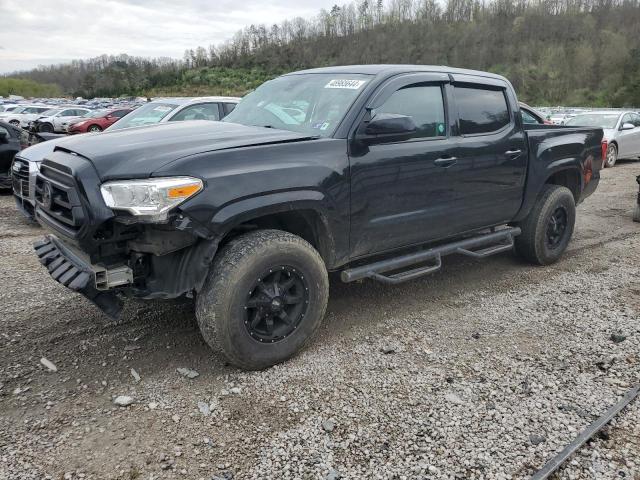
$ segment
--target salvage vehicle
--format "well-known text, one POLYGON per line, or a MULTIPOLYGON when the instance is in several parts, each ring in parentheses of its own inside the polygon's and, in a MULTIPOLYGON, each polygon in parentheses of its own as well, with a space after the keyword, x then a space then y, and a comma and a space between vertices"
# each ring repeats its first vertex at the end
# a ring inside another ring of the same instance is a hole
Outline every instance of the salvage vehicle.
POLYGON ((29 146, 18 152, 13 160, 11 171, 12 179, 11 181, 14 199, 19 210, 27 219, 34 220, 35 208, 35 182, 36 176, 39 171, 40 164, 45 157, 53 152, 56 145, 69 138, 67 135, 63 135, 50 133, 29 133, 29 146))
POLYGON ((41 116, 30 123, 29 128, 30 129, 35 132, 52 133, 65 133, 68 124, 71 122, 79 119, 92 111, 87 108, 74 106, 72 107, 50 109, 43 113, 41 116))
POLYGON ((34 246, 37 255, 55 280, 89 299, 111 317, 119 316, 124 298, 160 299, 195 296, 196 316, 204 339, 234 365, 246 369, 262 369, 290 358, 307 342, 323 320, 328 298, 328 271, 339 272, 343 282, 370 279, 393 285, 438 271, 445 255, 458 254, 481 258, 513 249, 531 263, 546 265, 559 260, 573 233, 577 204, 594 192, 600 178, 602 129, 523 124, 513 86, 504 78, 494 74, 446 67, 371 65, 323 68, 292 73, 267 82, 250 94, 221 122, 178 122, 66 139, 42 163, 35 183, 36 219, 50 233, 34 246))
POLYGON ((130 108, 124 109, 115 109, 101 110, 89 113, 77 120, 73 121, 68 125, 63 124, 63 128, 70 134, 86 133, 90 132, 93 133, 100 132, 109 127, 133 110, 130 108))
POLYGON ((624 159, 638 159, 640 156, 640 114, 634 111, 620 111, 616 112, 606 111, 604 112, 593 112, 576 116, 566 122, 566 126, 580 126, 599 127, 604 130, 603 149, 606 153, 604 167, 613 167, 619 158, 624 159))
POLYGON ((110 130, 152 125, 160 123, 191 120, 202 120, 217 121, 222 119, 235 108, 240 99, 236 97, 184 97, 180 98, 174 98, 158 99, 143 105, 117 123, 111 126, 110 130))
POLYGON ((0 122, 0 190, 4 190, 11 189, 11 173, 10 171, 12 162, 16 154, 22 149, 26 147, 27 137, 26 132, 6 122, 0 122))

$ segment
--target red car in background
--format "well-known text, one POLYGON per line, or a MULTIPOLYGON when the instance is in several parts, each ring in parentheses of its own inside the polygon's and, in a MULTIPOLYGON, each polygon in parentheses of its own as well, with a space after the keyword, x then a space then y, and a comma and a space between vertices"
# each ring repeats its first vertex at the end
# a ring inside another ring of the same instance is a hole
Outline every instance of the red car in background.
POLYGON ((69 134, 74 134, 92 132, 99 132, 105 129, 133 110, 134 109, 128 108, 114 109, 97 111, 89 113, 81 119, 71 124, 67 130, 69 134))

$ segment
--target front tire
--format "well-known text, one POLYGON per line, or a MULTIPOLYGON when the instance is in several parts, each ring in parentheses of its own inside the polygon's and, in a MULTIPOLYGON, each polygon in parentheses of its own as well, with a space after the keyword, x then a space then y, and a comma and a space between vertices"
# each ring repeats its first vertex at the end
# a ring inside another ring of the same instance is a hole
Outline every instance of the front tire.
POLYGON ((614 144, 609 144, 607 148, 606 156, 605 161, 605 167, 611 167, 615 166, 616 162, 617 162, 618 154, 617 146, 614 144))
POLYGON ((196 302, 196 316, 204 339, 214 350, 221 351, 232 365, 249 370, 260 370, 284 361, 299 351, 318 329, 325 313, 328 297, 328 275, 323 261, 318 252, 305 240, 289 233, 277 230, 260 230, 239 236, 233 240, 219 252, 196 302))
POLYGON ((53 133, 54 129, 52 124, 48 123, 44 123, 39 126, 38 131, 42 133, 53 133))
POLYGON ((525 259, 535 264, 546 265, 556 262, 564 252, 569 242, 573 232, 576 217, 575 202, 573 195, 569 189, 563 186, 547 184, 544 188, 530 213, 519 225, 523 233, 515 238, 516 252, 525 259))
POLYGON ((98 125, 94 125, 96 124, 89 126, 87 130, 88 132, 93 133, 101 132, 102 130, 102 128, 98 125))

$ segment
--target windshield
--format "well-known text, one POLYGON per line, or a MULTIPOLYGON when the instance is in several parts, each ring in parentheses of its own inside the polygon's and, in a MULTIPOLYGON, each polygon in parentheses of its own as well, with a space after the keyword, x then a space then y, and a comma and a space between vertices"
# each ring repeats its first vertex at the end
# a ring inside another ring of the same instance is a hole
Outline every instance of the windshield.
POLYGON ((227 122, 288 130, 315 136, 327 137, 333 134, 346 112, 363 88, 370 77, 366 75, 344 74, 301 74, 280 77, 265 83, 256 90, 242 99, 238 106, 222 121, 227 122))
POLYGON ((615 114, 585 114, 576 116, 566 122, 566 125, 572 126, 598 127, 608 129, 612 129, 616 126, 621 114, 617 113, 615 114))
POLYGON ((164 103, 148 103, 140 107, 134 111, 128 114, 108 128, 109 131, 120 129, 154 124, 158 123, 172 111, 176 109, 178 105, 162 102, 164 103))

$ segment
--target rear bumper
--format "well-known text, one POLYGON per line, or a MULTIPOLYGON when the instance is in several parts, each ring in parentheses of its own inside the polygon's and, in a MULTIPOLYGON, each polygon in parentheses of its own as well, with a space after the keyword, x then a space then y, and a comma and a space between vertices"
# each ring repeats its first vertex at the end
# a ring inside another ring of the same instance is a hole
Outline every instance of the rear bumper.
POLYGON ((34 249, 41 262, 47 269, 52 278, 59 283, 70 289, 83 295, 97 306, 110 317, 117 318, 122 308, 122 302, 113 291, 101 291, 96 288, 96 272, 82 254, 65 245, 53 235, 47 235, 44 240, 34 243, 34 249))

